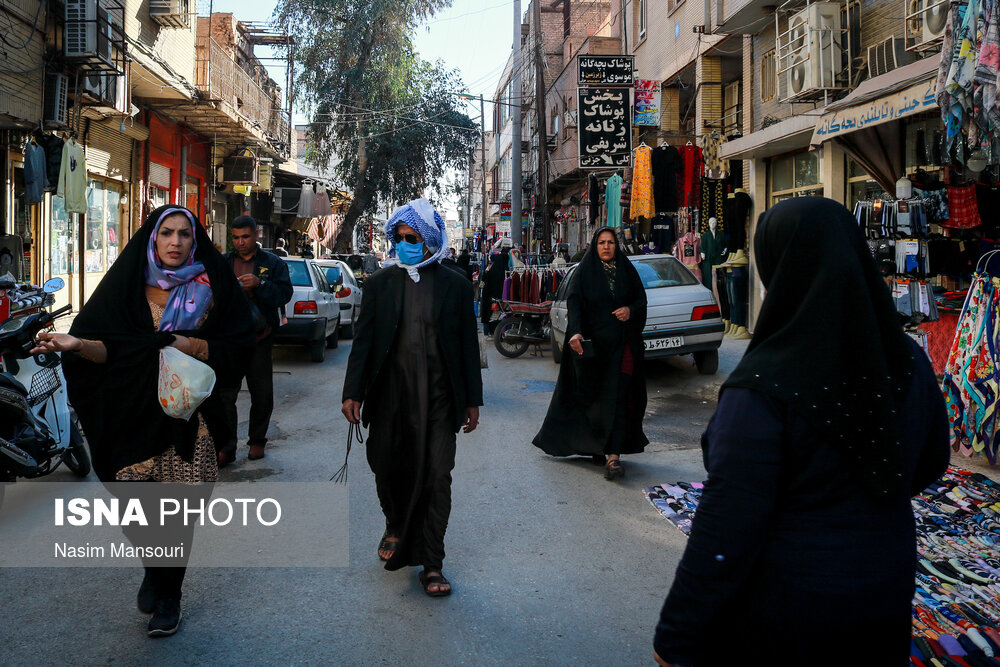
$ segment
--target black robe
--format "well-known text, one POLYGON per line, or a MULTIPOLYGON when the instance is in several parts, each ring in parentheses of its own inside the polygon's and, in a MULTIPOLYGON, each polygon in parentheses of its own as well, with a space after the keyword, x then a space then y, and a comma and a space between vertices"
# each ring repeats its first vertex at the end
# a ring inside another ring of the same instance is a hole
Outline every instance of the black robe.
POLYGON ((630 454, 641 452, 649 441, 641 429, 646 403, 642 332, 646 318, 646 294, 636 270, 621 250, 616 251, 616 276, 613 296, 596 253, 598 235, 607 228, 598 230, 584 258, 571 276, 567 294, 568 324, 557 385, 542 427, 533 440, 533 444, 552 456, 593 455, 607 453, 630 454), (594 358, 582 359, 569 347, 568 340, 578 332, 593 343, 594 358), (633 371, 630 377, 621 373, 623 356, 627 344, 633 358, 633 371), (611 313, 622 306, 630 307, 630 319, 623 324, 611 313), (620 384, 631 377, 627 387, 620 384))
POLYGON ((376 273, 365 284, 357 335, 353 344, 345 380, 343 398, 363 401, 362 420, 371 430, 365 448, 389 531, 401 538, 395 554, 385 565, 391 571, 414 564, 440 571, 444 555, 443 542, 451 507, 450 488, 457 432, 467 407, 482 405, 482 385, 471 285, 459 272, 433 264, 420 270, 421 281, 415 284, 402 269, 391 267, 376 273))
POLYGON ((103 341, 107 349, 107 362, 99 365, 74 354, 62 355, 69 396, 87 436, 96 474, 103 481, 113 481, 118 470, 163 453, 171 445, 184 460, 192 459, 198 428, 197 416, 185 421, 165 415, 158 400, 159 350, 174 341, 174 333, 206 339, 210 353, 206 363, 217 373, 216 390, 201 409, 217 399, 218 388, 238 371, 241 358, 252 349, 254 337, 250 306, 231 269, 199 223, 195 227, 196 249, 194 257, 204 265, 212 287, 213 305, 205 322, 195 331, 164 332, 156 330, 145 294, 145 273, 148 242, 157 221, 172 209, 182 210, 180 206, 170 205, 155 209, 122 252, 74 321, 69 333, 80 338, 103 341))

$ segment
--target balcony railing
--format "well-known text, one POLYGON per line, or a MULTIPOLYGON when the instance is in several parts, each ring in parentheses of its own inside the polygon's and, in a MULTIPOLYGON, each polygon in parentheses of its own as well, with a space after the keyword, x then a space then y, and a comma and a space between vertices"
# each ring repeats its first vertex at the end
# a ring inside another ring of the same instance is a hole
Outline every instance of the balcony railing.
POLYGON ((281 109, 281 101, 269 93, 249 74, 240 67, 229 52, 212 39, 201 38, 197 44, 197 65, 196 76, 198 89, 209 99, 224 102, 236 115, 250 126, 265 135, 282 155, 288 157, 290 149, 291 130, 287 117, 281 109))

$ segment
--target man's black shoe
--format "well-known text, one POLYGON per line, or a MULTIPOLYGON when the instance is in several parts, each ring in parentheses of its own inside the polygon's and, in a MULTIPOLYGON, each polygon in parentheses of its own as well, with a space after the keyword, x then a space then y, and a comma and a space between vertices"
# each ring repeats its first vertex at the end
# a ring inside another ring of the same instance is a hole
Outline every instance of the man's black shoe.
POLYGON ((150 614, 154 611, 156 600, 156 596, 153 584, 147 569, 138 592, 136 600, 138 609, 141 613, 150 614))
POLYGON ((181 618, 180 601, 174 598, 166 598, 157 600, 153 614, 148 625, 148 636, 153 637, 160 637, 173 635, 178 630, 181 618))

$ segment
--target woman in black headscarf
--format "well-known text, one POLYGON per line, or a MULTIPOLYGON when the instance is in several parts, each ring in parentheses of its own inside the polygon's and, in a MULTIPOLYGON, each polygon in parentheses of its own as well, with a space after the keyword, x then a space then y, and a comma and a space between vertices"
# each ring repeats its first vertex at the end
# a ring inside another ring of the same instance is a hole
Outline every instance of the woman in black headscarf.
POLYGON ((642 427, 646 398, 642 333, 646 318, 646 294, 638 272, 620 248, 614 230, 606 227, 597 230, 586 253, 571 275, 567 293, 568 325, 558 382, 541 429, 532 443, 552 456, 587 455, 605 466, 605 477, 610 480, 625 475, 619 455, 640 453, 648 443, 642 427))
MULTIPOLYGON (((239 357, 253 351, 254 331, 249 305, 231 269, 190 210, 170 204, 154 210, 117 259, 76 318, 68 334, 41 334, 39 349, 62 352, 68 393, 86 434, 97 476, 103 481, 150 481, 194 484, 215 482, 218 473, 214 444, 199 413, 187 421, 165 415, 158 398, 159 351, 169 345, 210 365, 220 380, 235 373, 239 357)), ((136 601, 141 611, 153 614, 148 629, 150 636, 172 635, 179 627, 181 586, 185 571, 183 566, 147 567, 136 601)))
POLYGON ((762 216, 754 241, 757 268, 767 293, 749 350, 722 389, 718 407, 701 441, 708 479, 694 518, 691 536, 661 614, 654 645, 660 664, 710 665, 739 664, 752 654, 790 665, 842 664, 842 653, 829 644, 834 635, 862 648, 865 665, 906 665, 908 655, 916 557, 915 530, 910 498, 943 474, 949 458, 948 427, 942 396, 925 354, 902 331, 887 288, 850 212, 832 199, 795 198, 777 204, 762 216))
POLYGON ((486 335, 492 335, 495 325, 491 323, 493 303, 502 299, 503 288, 509 256, 509 250, 504 249, 491 254, 490 262, 481 279, 480 300, 480 319, 486 335))

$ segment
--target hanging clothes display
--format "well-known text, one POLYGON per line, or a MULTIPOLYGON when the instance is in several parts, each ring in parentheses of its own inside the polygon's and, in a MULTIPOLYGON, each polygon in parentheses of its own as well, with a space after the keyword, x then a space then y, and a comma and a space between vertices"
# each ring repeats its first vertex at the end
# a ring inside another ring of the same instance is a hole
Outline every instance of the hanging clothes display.
POLYGON ((539 304, 552 301, 559 286, 565 278, 567 270, 549 266, 534 266, 508 270, 504 283, 503 300, 531 304, 539 304))
POLYGON ((84 148, 72 138, 64 143, 57 190, 57 195, 64 198, 66 213, 87 213, 86 178, 87 171, 84 148))
POLYGON ((712 217, 716 218, 719 230, 727 231, 728 217, 725 210, 726 194, 726 185, 724 181, 705 178, 702 182, 701 189, 701 207, 699 211, 700 223, 700 231, 703 235, 708 229, 708 220, 712 217))
POLYGON ((593 225, 597 222, 599 216, 600 202, 600 198, 599 179, 593 174, 588 175, 588 224, 593 225))
POLYGON ((654 206, 656 213, 664 213, 675 212, 678 207, 678 198, 677 193, 679 172, 682 166, 680 154, 676 148, 668 144, 662 144, 652 151, 651 160, 653 183, 653 194, 654 206))
POLYGON ((701 202, 701 181, 703 174, 702 152, 700 147, 689 143, 679 148, 679 152, 681 159, 681 168, 678 180, 678 204, 682 207, 698 207, 701 202))
POLYGON ((961 148, 966 141, 970 150, 956 150, 957 161, 964 163, 972 148, 990 144, 991 130, 1000 124, 1000 98, 997 94, 998 76, 1000 72, 1000 12, 996 10, 997 0, 951 0, 947 9, 947 16, 937 81, 937 100, 946 130, 948 148, 961 148))
POLYGON ((631 193, 629 204, 631 221, 641 217, 648 219, 654 217, 652 173, 651 160, 652 149, 644 143, 635 149, 635 160, 632 174, 631 193))
POLYGON ((702 153, 704 165, 704 173, 706 178, 721 180, 727 178, 729 174, 729 161, 719 157, 719 150, 721 146, 725 141, 721 134, 718 130, 713 130, 702 137, 702 153))
POLYGON ((312 209, 313 216, 317 217, 332 216, 332 208, 330 198, 325 187, 319 185, 314 196, 314 201, 312 209))
POLYGON ((40 137, 36 134, 37 143, 43 148, 45 155, 47 180, 48 184, 47 191, 54 192, 58 184, 61 167, 64 144, 64 140, 54 133, 48 134, 42 133, 40 137))
POLYGON ((652 220, 650 236, 650 242, 654 253, 671 253, 677 238, 677 230, 674 220, 670 215, 663 213, 658 213, 652 220))
POLYGON ((948 219, 939 223, 943 226, 955 229, 969 229, 982 225, 977 204, 977 193, 975 184, 971 183, 963 186, 947 186, 949 213, 948 219))
POLYGON ((621 228, 622 218, 621 196, 623 181, 622 177, 616 173, 607 179, 605 193, 605 203, 607 210, 607 217, 606 226, 613 228, 621 228))
POLYGON ((994 252, 981 258, 973 276, 945 368, 942 386, 952 431, 951 438, 953 448, 965 455, 983 454, 992 465, 996 465, 1000 436, 997 430, 997 402, 1000 398, 997 354, 1000 349, 1000 281, 992 274, 1000 265, 994 258, 1000 258, 1000 253, 994 252))
POLYGON ((728 194, 724 204, 727 223, 726 231, 729 238, 729 247, 733 250, 741 249, 748 250, 748 229, 753 203, 749 194, 741 188, 737 188, 733 193, 728 194))
POLYGON ((46 166, 46 157, 44 149, 33 140, 29 140, 25 146, 24 159, 25 204, 30 205, 41 203, 44 192, 49 185, 46 166))
POLYGON ((678 259, 691 270, 699 281, 701 280, 701 271, 700 267, 701 259, 701 242, 700 237, 690 230, 678 240, 675 246, 673 254, 678 259))
POLYGON ((316 199, 316 195, 314 187, 315 183, 306 180, 302 185, 296 217, 301 218, 312 218, 317 216, 314 210, 316 199))

